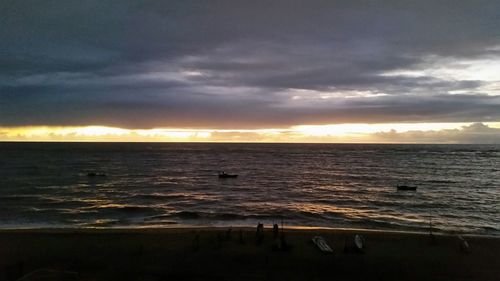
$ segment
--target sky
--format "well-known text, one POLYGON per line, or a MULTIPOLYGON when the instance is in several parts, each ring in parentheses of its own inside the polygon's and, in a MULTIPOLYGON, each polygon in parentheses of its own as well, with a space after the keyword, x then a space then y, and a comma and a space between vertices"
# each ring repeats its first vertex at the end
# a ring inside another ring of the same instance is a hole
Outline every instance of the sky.
POLYGON ((297 142, 387 142, 500 143, 500 1, 294 1, 240 1, 236 0, 218 1, 102 1, 66 1, 2 0, 0 7, 0 140, 95 141, 234 141, 297 142))

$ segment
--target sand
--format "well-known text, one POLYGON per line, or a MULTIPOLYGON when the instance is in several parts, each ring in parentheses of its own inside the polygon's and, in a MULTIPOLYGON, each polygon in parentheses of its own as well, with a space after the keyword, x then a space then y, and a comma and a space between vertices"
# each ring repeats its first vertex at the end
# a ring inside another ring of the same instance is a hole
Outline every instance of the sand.
POLYGON ((265 228, 263 241, 260 245, 256 244, 255 230, 247 228, 233 229, 229 236, 223 228, 186 228, 182 229, 94 229, 0 230, 0 280, 17 280, 23 276, 23 280, 500 280, 500 239, 496 237, 464 236, 470 247, 468 251, 461 251, 459 239, 455 236, 437 235, 432 241, 427 234, 354 230, 285 229, 285 240, 290 247, 286 250, 279 249, 280 245, 274 238, 271 228, 265 228), (334 254, 325 254, 318 250, 310 240, 316 235, 321 235, 334 250, 334 254), (366 248, 363 254, 349 249, 355 233, 362 233, 366 239, 366 248))

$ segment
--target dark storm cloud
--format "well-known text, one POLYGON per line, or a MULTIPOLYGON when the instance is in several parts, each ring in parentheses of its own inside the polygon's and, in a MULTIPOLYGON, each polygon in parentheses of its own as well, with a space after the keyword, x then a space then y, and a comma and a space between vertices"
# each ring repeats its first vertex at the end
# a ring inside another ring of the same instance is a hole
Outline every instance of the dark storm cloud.
POLYGON ((499 1, 160 1, 1 1, 0 10, 0 126, 33 125, 87 125, 91 124, 141 128, 168 126, 254 128, 345 122, 418 122, 500 121, 500 100, 485 89, 492 82, 427 75, 411 76, 397 74, 399 70, 435 67, 429 58, 452 60, 500 59, 499 1), (462 91, 463 95, 450 95, 449 91, 462 91), (320 98, 323 94, 334 95, 326 99, 320 98), (347 99, 353 92, 362 93, 347 99))

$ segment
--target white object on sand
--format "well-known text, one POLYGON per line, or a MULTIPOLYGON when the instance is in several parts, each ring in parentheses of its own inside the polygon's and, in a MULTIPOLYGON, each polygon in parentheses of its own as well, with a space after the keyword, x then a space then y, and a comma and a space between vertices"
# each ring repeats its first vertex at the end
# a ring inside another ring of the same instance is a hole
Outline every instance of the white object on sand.
POLYGON ((364 248, 364 237, 363 239, 362 235, 356 234, 354 238, 354 241, 356 246, 358 250, 363 250, 364 248))
POLYGON ((312 238, 313 243, 323 252, 328 253, 333 253, 333 251, 331 247, 329 246, 324 238, 320 236, 316 236, 312 238))
POLYGON ((460 242, 460 247, 461 251, 466 252, 468 252, 470 248, 469 244, 468 244, 467 240, 465 240, 462 236, 458 236, 458 238, 460 242))

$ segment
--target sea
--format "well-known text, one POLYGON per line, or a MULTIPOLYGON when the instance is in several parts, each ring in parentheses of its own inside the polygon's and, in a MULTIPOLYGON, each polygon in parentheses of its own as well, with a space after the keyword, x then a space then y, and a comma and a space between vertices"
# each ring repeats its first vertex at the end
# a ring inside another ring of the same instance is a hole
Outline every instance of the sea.
POLYGON ((227 227, 281 224, 288 227, 357 228, 364 229, 475 234, 500 236, 500 145, 366 144, 272 144, 240 143, 54 143, 0 142, 0 228, 132 228, 214 226, 227 227), (417 191, 402 191, 395 187, 401 184, 417 186, 417 191), (221 171, 239 176, 236 178, 220 179, 217 174, 221 171), (106 176, 87 176, 90 172, 106 176))

